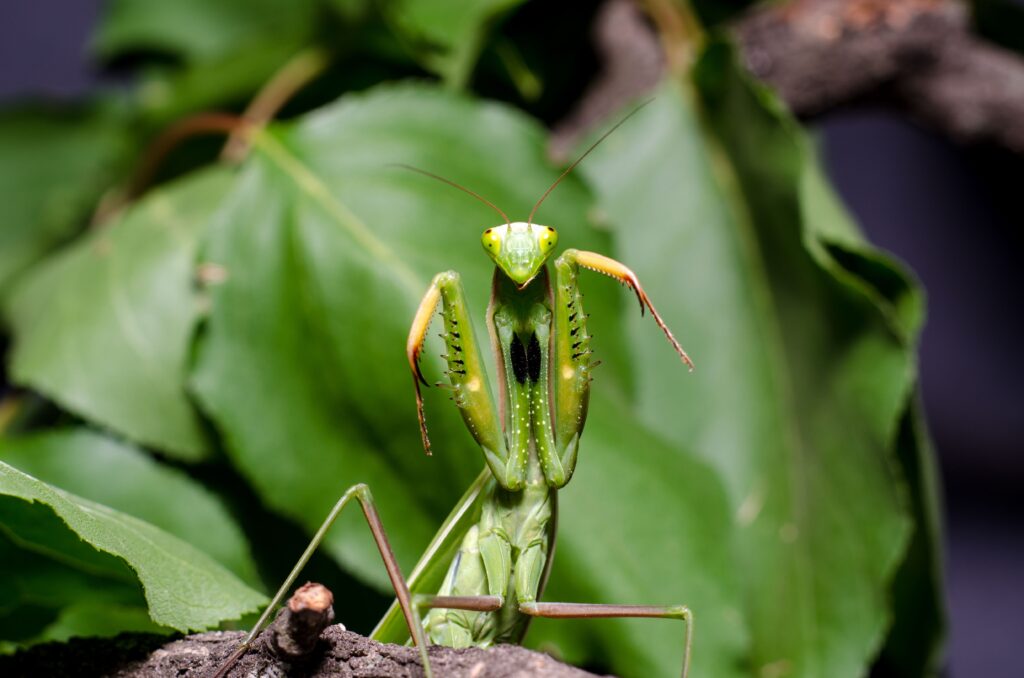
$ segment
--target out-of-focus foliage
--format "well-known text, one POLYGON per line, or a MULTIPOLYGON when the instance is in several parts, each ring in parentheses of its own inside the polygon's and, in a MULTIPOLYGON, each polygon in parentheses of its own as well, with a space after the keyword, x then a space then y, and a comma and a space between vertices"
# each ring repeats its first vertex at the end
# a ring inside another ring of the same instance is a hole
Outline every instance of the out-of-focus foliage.
MULTIPOLYGON (((408 0, 383 6, 351 0, 112 2, 95 38, 98 53, 138 73, 136 88, 89 115, 0 116, 0 138, 16 142, 22 161, 0 156, 0 189, 18 208, 2 213, 0 283, 7 334, 6 376, 21 388, 0 401, 1 515, 0 639, 13 644, 154 627, 205 628, 254 610, 257 565, 271 588, 294 554, 252 561, 246 541, 267 538, 246 516, 271 513, 310 534, 345 487, 368 482, 406 572, 483 462, 442 389, 426 393, 435 456, 422 456, 403 342, 416 304, 434 272, 457 269, 482 323, 492 267, 478 247, 479 232, 499 219, 486 205, 392 163, 413 164, 469 186, 520 219, 561 170, 546 157, 544 127, 531 110, 474 95, 509 90, 518 105, 531 98, 508 84, 529 82, 546 116, 561 104, 549 84, 565 76, 555 54, 520 48, 503 31, 537 7, 509 0, 466 3, 408 0), (285 108, 289 119, 252 132, 249 151, 238 167, 226 167, 205 147, 185 146, 140 199, 87 228, 101 194, 136 179, 144 142, 169 121, 213 106, 241 108, 289 59, 312 52, 323 55, 327 67, 285 108), (474 71, 479 56, 511 68, 499 84, 474 71), (546 80, 529 71, 539 53, 549 60, 546 80), (41 179, 20 184, 19 161, 41 179)), ((561 494, 558 547, 547 600, 689 604, 697 616, 694 673, 715 676, 860 676, 878 660, 908 676, 932 671, 942 632, 931 452, 914 416, 915 340, 923 312, 919 292, 901 268, 866 244, 827 188, 805 135, 773 96, 743 74, 727 44, 710 40, 687 72, 668 75, 652 103, 607 140, 544 204, 536 219, 559 229, 562 246, 597 250, 630 264, 699 367, 688 375, 653 325, 621 290, 595 275, 582 281, 601 360, 576 477, 561 494)), ((559 649, 567 659, 631 676, 666 675, 679 670, 681 628, 650 620, 584 622, 539 620, 528 643, 559 649)), ((343 601, 380 591, 379 605, 339 612, 356 629, 385 609, 388 579, 356 512, 340 520, 322 550, 354 578, 329 584, 343 601)), ((424 365, 431 379, 441 378, 440 344, 431 342, 424 365)), ((701 2, 701 17, 716 22, 730 8, 701 2)), ((587 26, 558 25, 573 42, 587 26)))
POLYGON ((14 278, 44 254, 71 237, 94 207, 100 195, 115 179, 114 170, 128 151, 126 133, 119 125, 119 114, 102 106, 73 107, 63 110, 27 105, 0 113, 0 194, 3 198, 3 224, 0 230, 0 294, 6 292, 14 278))

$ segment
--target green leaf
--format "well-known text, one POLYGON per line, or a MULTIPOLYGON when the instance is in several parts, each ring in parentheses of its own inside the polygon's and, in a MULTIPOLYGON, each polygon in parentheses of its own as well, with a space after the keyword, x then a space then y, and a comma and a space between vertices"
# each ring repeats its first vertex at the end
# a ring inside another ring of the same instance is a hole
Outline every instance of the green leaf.
MULTIPOLYGON (((139 611, 151 627, 155 626, 146 613, 145 599, 139 586, 130 576, 120 580, 109 577, 99 577, 93 572, 58 560, 50 555, 27 550, 13 543, 5 530, 0 529, 0 628, 0 639, 17 643, 22 646, 46 640, 57 627, 60 616, 73 608, 113 608, 139 611)), ((105 631, 119 632, 128 628, 111 628, 105 622, 102 627, 81 630, 81 635, 109 635, 105 631)), ((56 525, 57 531, 67 531, 60 525, 56 525)))
POLYGON ((109 3, 93 41, 95 50, 104 58, 110 59, 136 51, 154 51, 172 54, 188 64, 217 60, 246 47, 261 44, 286 42, 299 48, 314 30, 317 0, 179 0, 170 3, 145 0, 114 0, 109 3))
POLYGON ((489 27, 498 17, 522 4, 521 0, 400 0, 388 8, 387 13, 396 29, 414 44, 414 49, 424 66, 439 75, 448 83, 458 88, 465 86, 482 48, 489 27))
POLYGON ((112 637, 122 633, 155 633, 164 630, 153 623, 144 607, 89 603, 71 605, 62 609, 53 623, 47 626, 36 640, 38 642, 63 642, 75 637, 112 637))
MULTIPOLYGON (((636 363, 636 407, 650 427, 679 445, 690 445, 717 469, 726 482, 738 536, 746 617, 752 636, 752 674, 780 676, 863 676, 892 622, 888 588, 908 546, 911 523, 895 448, 898 426, 914 384, 914 337, 920 317, 920 297, 899 270, 864 244, 807 168, 814 165, 806 140, 775 99, 741 75, 729 47, 713 42, 696 67, 697 92, 667 83, 651 104, 601 146, 582 168, 598 188, 600 203, 617 230, 623 259, 651 272, 641 279, 676 293, 652 297, 698 366, 692 378, 681 380, 652 360, 636 363)), ((634 318, 628 330, 635 352, 648 357, 662 351, 659 338, 634 318)))
POLYGON ((258 585, 259 581, 245 539, 218 498, 179 471, 158 463, 137 449, 85 430, 46 431, 17 438, 0 439, 0 459, 38 479, 89 500, 144 520, 205 552, 250 585, 258 585))
POLYGON ((25 107, 0 113, 0 195, 4 196, 3 218, 0 222, 0 298, 5 294, 15 277, 51 249, 68 239, 83 224, 104 189, 111 185, 128 152, 128 140, 114 111, 98 107, 60 111, 38 107, 25 107))
POLYGON ((110 224, 94 230, 72 246, 46 260, 22 279, 9 298, 5 313, 14 338, 9 370, 14 381, 39 391, 71 411, 144 444, 151 445, 185 460, 201 459, 208 448, 198 420, 184 389, 184 372, 191 332, 200 307, 192 282, 197 235, 228 185, 228 173, 213 169, 158 190, 124 212, 110 224))
POLYGON ((893 581, 894 622, 878 661, 882 675, 933 676, 940 672, 947 629, 943 582, 943 565, 938 470, 931 443, 925 430, 923 412, 919 402, 913 402, 901 420, 897 449, 900 462, 910 486, 910 506, 914 517, 915 529, 905 558, 893 581))
POLYGON ((108 579, 123 583, 137 580, 142 585, 151 619, 158 624, 185 631, 209 628, 226 619, 234 619, 264 603, 265 597, 251 589, 201 551, 141 520, 60 490, 19 471, 4 462, 0 462, 0 530, 22 548, 52 557, 96 577, 98 582, 108 579))
POLYGON ((301 46, 290 42, 271 42, 243 47, 222 57, 185 68, 174 65, 164 65, 147 69, 141 76, 135 94, 143 120, 156 131, 192 113, 246 103, 273 75, 298 53, 301 46))

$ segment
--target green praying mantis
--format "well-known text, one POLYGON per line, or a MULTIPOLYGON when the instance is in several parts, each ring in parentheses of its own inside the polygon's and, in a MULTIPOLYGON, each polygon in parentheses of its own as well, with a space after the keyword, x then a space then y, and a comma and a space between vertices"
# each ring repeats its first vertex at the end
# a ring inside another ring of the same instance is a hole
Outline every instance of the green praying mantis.
POLYGON ((485 467, 442 525, 409 577, 403 578, 367 485, 355 484, 337 502, 277 594, 236 652, 222 665, 215 678, 225 675, 264 627, 339 514, 354 499, 361 505, 397 597, 370 636, 381 642, 416 644, 427 678, 432 675, 427 643, 462 647, 521 642, 532 617, 571 618, 642 617, 676 619, 684 622, 682 677, 687 678, 694 620, 687 606, 620 605, 540 601, 552 564, 557 517, 557 492, 572 480, 586 418, 594 361, 578 279, 581 268, 606 275, 630 287, 685 364, 692 370, 692 361, 674 337, 631 270, 615 260, 593 252, 567 249, 553 261, 553 274, 547 263, 557 245, 557 230, 533 222, 537 210, 554 189, 598 144, 640 109, 618 122, 564 171, 537 201, 526 222, 514 222, 488 199, 452 181, 417 168, 402 166, 452 186, 491 206, 504 221, 483 231, 482 246, 495 265, 486 325, 496 365, 497 390, 492 391, 458 272, 446 271, 435 275, 415 314, 405 348, 415 387, 418 420, 425 452, 431 453, 420 384, 429 386, 420 369, 420 358, 429 326, 440 306, 444 326, 447 372, 454 401, 484 457, 485 467))

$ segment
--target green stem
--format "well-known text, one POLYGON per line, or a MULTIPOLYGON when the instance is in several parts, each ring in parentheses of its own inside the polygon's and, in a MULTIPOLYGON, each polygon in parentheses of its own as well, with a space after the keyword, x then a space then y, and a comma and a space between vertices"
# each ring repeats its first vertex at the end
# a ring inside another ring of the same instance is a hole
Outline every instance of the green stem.
POLYGON ((664 50, 669 71, 673 74, 686 74, 706 40, 706 34, 702 25, 689 0, 644 0, 644 7, 656 26, 664 50))
POLYGON ((330 64, 329 56, 324 50, 311 48, 299 52, 279 69, 258 92, 242 115, 247 124, 232 131, 222 151, 222 159, 236 162, 244 158, 248 150, 252 130, 261 128, 267 125, 287 102, 293 98, 299 91, 323 73, 330 64))

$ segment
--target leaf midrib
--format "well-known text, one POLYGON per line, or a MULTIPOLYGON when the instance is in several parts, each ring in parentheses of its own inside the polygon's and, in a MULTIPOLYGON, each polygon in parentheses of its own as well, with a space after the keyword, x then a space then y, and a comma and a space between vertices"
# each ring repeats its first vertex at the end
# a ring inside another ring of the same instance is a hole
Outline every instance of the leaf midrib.
POLYGON ((315 172, 294 153, 270 133, 261 130, 253 136, 253 143, 282 173, 291 178, 297 188, 323 209, 328 216, 350 234, 356 242, 371 256, 392 271, 405 291, 415 303, 427 284, 389 246, 379 239, 361 219, 346 205, 337 199, 315 172))

